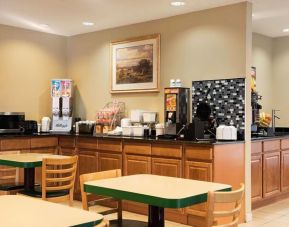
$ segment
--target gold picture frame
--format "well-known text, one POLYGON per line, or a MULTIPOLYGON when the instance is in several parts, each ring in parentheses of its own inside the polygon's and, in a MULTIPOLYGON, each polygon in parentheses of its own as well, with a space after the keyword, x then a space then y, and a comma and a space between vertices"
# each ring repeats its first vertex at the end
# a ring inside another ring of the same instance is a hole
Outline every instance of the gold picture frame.
POLYGON ((156 34, 154 35, 144 36, 120 41, 112 42, 110 46, 111 66, 111 93, 120 93, 143 92, 159 92, 160 76, 160 34, 156 34))

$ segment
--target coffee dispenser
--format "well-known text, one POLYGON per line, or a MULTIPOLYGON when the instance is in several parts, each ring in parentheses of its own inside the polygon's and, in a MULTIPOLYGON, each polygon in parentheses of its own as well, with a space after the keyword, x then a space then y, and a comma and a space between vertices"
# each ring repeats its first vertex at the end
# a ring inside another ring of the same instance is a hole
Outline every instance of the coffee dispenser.
POLYGON ((165 110, 164 114, 165 120, 165 134, 168 135, 172 135, 177 137, 184 130, 186 126, 189 122, 189 116, 190 112, 189 105, 189 94, 190 89, 188 88, 179 87, 175 87, 173 88, 165 88, 165 98, 164 96, 165 110))
POLYGON ((57 132, 70 132, 72 128, 72 91, 73 81, 70 79, 53 79, 51 82, 51 86, 52 108, 52 131, 57 132))

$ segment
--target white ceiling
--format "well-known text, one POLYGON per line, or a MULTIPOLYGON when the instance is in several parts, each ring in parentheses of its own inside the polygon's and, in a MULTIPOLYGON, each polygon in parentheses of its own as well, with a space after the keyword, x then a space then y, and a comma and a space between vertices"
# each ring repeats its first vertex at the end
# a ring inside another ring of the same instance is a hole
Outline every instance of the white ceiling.
POLYGON ((289 0, 253 0, 253 31, 258 33, 272 37, 287 36, 289 35, 289 32, 285 33, 282 31, 285 27, 289 29, 289 0))
MULTIPOLYGON (((245 1, 246 0, 185 0, 186 5, 181 7, 174 7, 170 5, 171 0, 0 0, 0 24, 8 25, 61 35, 68 36, 111 28, 131 24, 163 18, 186 13, 245 1), (91 21, 96 24, 91 27, 86 27, 82 25, 82 21, 91 21), (40 24, 46 24, 50 27, 45 27, 40 24)), ((253 31, 273 37, 285 35, 289 35, 282 32, 282 28, 289 28, 289 0, 251 0, 254 4, 253 31)))

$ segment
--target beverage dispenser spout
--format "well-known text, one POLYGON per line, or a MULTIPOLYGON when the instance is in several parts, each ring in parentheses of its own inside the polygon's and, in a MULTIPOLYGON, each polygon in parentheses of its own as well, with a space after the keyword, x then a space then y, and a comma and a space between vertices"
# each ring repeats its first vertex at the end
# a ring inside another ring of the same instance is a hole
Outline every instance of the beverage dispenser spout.
POLYGON ((72 111, 71 104, 71 98, 69 97, 63 97, 62 100, 62 114, 64 119, 68 119, 71 115, 72 111))
POLYGON ((58 97, 53 97, 52 100, 52 114, 54 119, 58 119, 60 116, 61 115, 60 110, 60 98, 58 97))

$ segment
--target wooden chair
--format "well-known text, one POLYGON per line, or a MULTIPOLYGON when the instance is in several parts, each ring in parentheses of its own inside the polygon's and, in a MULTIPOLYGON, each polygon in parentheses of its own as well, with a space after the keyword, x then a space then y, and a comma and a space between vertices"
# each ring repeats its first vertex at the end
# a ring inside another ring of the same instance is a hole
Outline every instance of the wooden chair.
POLYGON ((207 213, 207 218, 206 227, 236 227, 238 224, 244 193, 244 184, 241 184, 241 186, 238 190, 227 192, 208 192, 207 213), (215 209, 215 205, 220 203, 223 204, 234 204, 234 208, 230 210, 217 210, 215 209), (225 224, 218 225, 216 221, 216 218, 225 218, 223 217, 227 217, 232 220, 225 224))
MULTIPOLYGON (((17 194, 18 191, 24 188, 24 183, 22 182, 21 184, 19 181, 19 168, 18 168, 7 166, 0 165, 0 195, 8 195, 17 194)), ((20 151, 6 151, 4 152, 1 153, 8 154, 20 154, 20 151)))
POLYGON ((47 158, 43 159, 42 164, 42 181, 41 188, 36 188, 34 192, 29 192, 25 191, 20 193, 22 194, 34 197, 53 202, 61 202, 68 201, 71 207, 73 203, 73 199, 74 185, 77 167, 78 156, 74 156, 67 158, 47 158))
POLYGON ((103 219, 102 222, 95 226, 96 227, 109 227, 110 225, 109 226, 109 221, 107 219, 103 219))
POLYGON ((100 180, 103 179, 119 177, 121 176, 121 172, 120 168, 115 170, 111 170, 99 172, 84 174, 80 175, 80 184, 82 201, 82 205, 84 210, 88 210, 90 206, 93 206, 105 201, 116 201, 117 203, 117 207, 112 209, 107 210, 102 212, 99 212, 100 214, 105 215, 113 213, 117 213, 118 221, 122 221, 122 202, 123 201, 108 197, 96 199, 91 201, 89 201, 88 196, 91 194, 84 191, 84 183, 88 181, 100 180))

